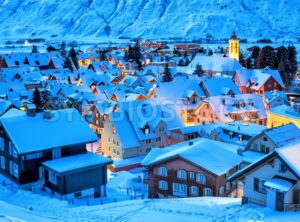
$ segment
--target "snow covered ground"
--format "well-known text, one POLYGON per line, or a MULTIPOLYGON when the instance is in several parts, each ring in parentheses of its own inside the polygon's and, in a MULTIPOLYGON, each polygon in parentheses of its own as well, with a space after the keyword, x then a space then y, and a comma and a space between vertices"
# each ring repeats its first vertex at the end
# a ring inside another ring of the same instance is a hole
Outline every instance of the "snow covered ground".
POLYGON ((110 222, 141 222, 166 222, 170 221, 177 222, 223 222, 227 221, 238 222, 255 222, 265 221, 276 222, 282 221, 286 222, 293 221, 300 221, 300 213, 292 212, 279 213, 269 209, 252 206, 240 206, 240 199, 228 198, 213 198, 205 197, 199 198, 177 199, 133 200, 98 206, 82 207, 72 207, 62 204, 57 203, 57 200, 51 199, 46 200, 42 198, 38 199, 33 195, 26 195, 27 202, 34 206, 32 211, 18 207, 0 201, 0 221, 21 221, 37 222, 42 221, 76 221, 93 222, 97 221, 110 222))
POLYGON ((111 178, 108 184, 108 196, 102 204, 94 205, 98 202, 90 202, 91 206, 79 206, 75 204, 69 204, 68 201, 56 199, 44 194, 39 194, 28 191, 11 189, 9 185, 0 184, 0 222, 50 222, 54 221, 107 222, 166 222, 170 221, 175 222, 223 222, 227 221, 240 222, 258 222, 262 221, 279 222, 300 221, 300 213, 294 212, 276 212, 272 210, 255 206, 240 206, 241 200, 233 198, 216 198, 210 197, 171 199, 141 199, 141 191, 143 186, 139 182, 140 170, 136 170, 134 173, 126 172, 110 173, 109 177, 111 178), (127 189, 137 191, 136 199, 132 197, 132 192, 127 193, 127 189), (115 204, 113 199, 116 199, 115 204))

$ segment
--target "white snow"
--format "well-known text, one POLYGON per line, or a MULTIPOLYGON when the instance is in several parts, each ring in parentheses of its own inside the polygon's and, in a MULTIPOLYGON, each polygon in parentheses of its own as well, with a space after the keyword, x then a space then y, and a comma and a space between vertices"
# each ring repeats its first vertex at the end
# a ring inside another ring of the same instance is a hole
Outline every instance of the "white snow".
POLYGON ((288 191, 292 188, 293 184, 290 182, 283 179, 277 178, 273 178, 269 180, 267 180, 264 184, 264 186, 281 191, 283 192, 287 192, 288 191))
POLYGON ((57 173, 61 173, 74 170, 81 169, 88 167, 103 165, 107 164, 112 163, 112 160, 102 156, 95 154, 91 153, 87 153, 85 154, 80 154, 61 158, 44 162, 43 161, 43 165, 44 165, 52 170, 56 171, 57 173))
POLYGON ((145 166, 152 165, 171 158, 180 157, 217 175, 222 175, 226 173, 235 166, 239 165, 242 161, 241 157, 235 153, 230 151, 233 149, 237 150, 238 146, 221 142, 206 139, 202 138, 199 138, 185 142, 180 143, 161 149, 152 149, 142 162, 141 164, 145 166))
POLYGON ((18 115, 12 115, 8 112, 8 116, 4 115, 0 118, 0 121, 19 153, 27 153, 67 145, 93 142, 98 140, 97 136, 93 132, 77 110, 75 109, 63 109, 65 110, 51 111, 53 117, 49 120, 43 118, 43 113, 40 113, 33 117, 26 115, 26 113, 21 113, 18 115))
POLYGON ((0 20, 1 28, 0 37, 18 37, 22 39, 47 36, 58 37, 64 36, 75 39, 97 38, 108 39, 104 28, 107 24, 111 29, 110 38, 127 37, 162 38, 173 37, 188 37, 192 38, 205 37, 209 33, 213 37, 224 38, 229 37, 234 29, 242 38, 283 38, 296 39, 299 35, 299 4, 298 0, 275 0, 271 1, 259 0, 255 1, 209 0, 203 1, 195 0, 187 1, 183 0, 155 1, 133 0, 122 1, 116 0, 78 0, 75 5, 72 0, 60 1, 30 1, 9 0, 0 2, 0 20))

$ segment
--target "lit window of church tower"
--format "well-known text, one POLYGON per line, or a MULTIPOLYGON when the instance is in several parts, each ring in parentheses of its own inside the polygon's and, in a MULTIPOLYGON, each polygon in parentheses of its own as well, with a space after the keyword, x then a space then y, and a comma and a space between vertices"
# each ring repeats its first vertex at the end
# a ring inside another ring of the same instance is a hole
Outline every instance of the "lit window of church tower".
POLYGON ((240 49, 239 44, 239 39, 238 39, 236 34, 235 33, 234 31, 231 37, 231 39, 229 39, 229 57, 232 58, 236 59, 238 62, 239 60, 240 49))

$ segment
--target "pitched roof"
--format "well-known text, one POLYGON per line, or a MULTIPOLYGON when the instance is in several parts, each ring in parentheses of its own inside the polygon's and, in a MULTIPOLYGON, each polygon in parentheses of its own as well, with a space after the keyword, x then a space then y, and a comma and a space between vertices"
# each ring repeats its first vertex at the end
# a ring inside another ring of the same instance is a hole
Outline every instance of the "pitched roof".
POLYGON ((286 163, 291 172, 300 180, 300 161, 299 163, 300 155, 300 148, 299 144, 295 144, 291 145, 288 145, 288 146, 277 149, 270 153, 264 156, 255 162, 254 162, 241 170, 232 175, 228 178, 229 181, 233 181, 244 177, 250 172, 254 170, 264 164, 270 159, 274 158, 278 158, 284 162, 285 163, 286 163))
POLYGON ((276 107, 275 107, 269 110, 268 109, 268 113, 272 113, 278 115, 293 119, 300 120, 300 113, 298 112, 292 107, 288 105, 281 105, 276 107))
POLYGON ((224 95, 228 95, 230 91, 234 94, 241 94, 241 92, 240 90, 230 77, 215 77, 213 78, 204 78, 202 79, 201 86, 204 86, 205 90, 204 91, 205 93, 207 89, 208 94, 207 96, 213 96, 224 95))
POLYGON ((243 86, 249 86, 249 81, 250 81, 254 84, 250 87, 257 90, 258 89, 272 76, 277 83, 282 87, 284 87, 284 84, 278 71, 279 70, 273 70, 268 67, 267 67, 263 69, 244 69, 246 68, 241 69, 237 69, 236 72, 237 75, 240 83, 243 86))
POLYGON ((208 102, 218 117, 223 122, 230 122, 235 121, 230 117, 229 113, 241 113, 242 115, 243 121, 248 120, 251 118, 245 114, 251 111, 257 111, 258 115, 258 119, 262 119, 266 118, 266 113, 264 105, 261 96, 257 94, 240 94, 238 95, 233 96, 235 97, 229 96, 220 96, 210 97, 204 100, 204 101, 208 102), (238 104, 238 106, 235 105, 238 104))
POLYGON ((230 152, 228 146, 233 146, 235 145, 215 141, 207 139, 201 138, 196 139, 166 147, 163 149, 152 149, 142 162, 141 164, 145 166, 149 166, 157 164, 163 161, 169 160, 173 158, 179 157, 184 159, 190 162, 211 172, 216 175, 222 175, 228 172, 228 171, 242 162, 242 158, 237 154, 230 152))
POLYGON ((43 113, 39 113, 34 116, 29 116, 25 113, 20 113, 15 115, 1 116, 0 121, 16 148, 19 154, 34 152, 69 145, 88 143, 93 142, 98 140, 98 138, 76 109, 64 109, 64 110, 51 111, 52 118, 48 120, 43 117, 43 113))
POLYGON ((264 133, 278 146, 276 147, 281 147, 285 146, 289 144, 296 143, 300 145, 300 130, 295 124, 291 123, 289 124, 288 124, 265 130, 264 133))
POLYGON ((189 74, 192 74, 196 68, 197 64, 201 65, 203 70, 209 70, 219 72, 234 72, 237 70, 242 68, 238 61, 234 59, 228 57, 218 56, 208 56, 200 54, 197 54, 193 60, 191 62, 187 68, 186 72, 189 74))
POLYGON ((83 153, 85 154, 80 154, 61 158, 44 162, 42 164, 52 170, 58 173, 63 173, 72 171, 77 170, 81 170, 84 168, 96 166, 107 165, 112 163, 113 162, 111 159, 104 157, 103 156, 91 153, 83 153))

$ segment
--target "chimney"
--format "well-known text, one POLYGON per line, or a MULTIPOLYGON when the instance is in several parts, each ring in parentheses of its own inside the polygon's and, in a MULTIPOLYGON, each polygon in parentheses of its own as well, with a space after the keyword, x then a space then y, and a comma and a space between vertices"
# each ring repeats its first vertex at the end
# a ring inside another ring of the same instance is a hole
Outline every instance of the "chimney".
POLYGON ((193 145, 193 141, 189 141, 188 145, 191 146, 193 145))
POLYGON ((43 115, 44 119, 49 119, 47 120, 51 119, 52 115, 51 111, 49 110, 44 110, 43 115))
POLYGON ((34 104, 27 104, 26 108, 26 112, 28 116, 35 116, 36 112, 36 105, 34 104))

